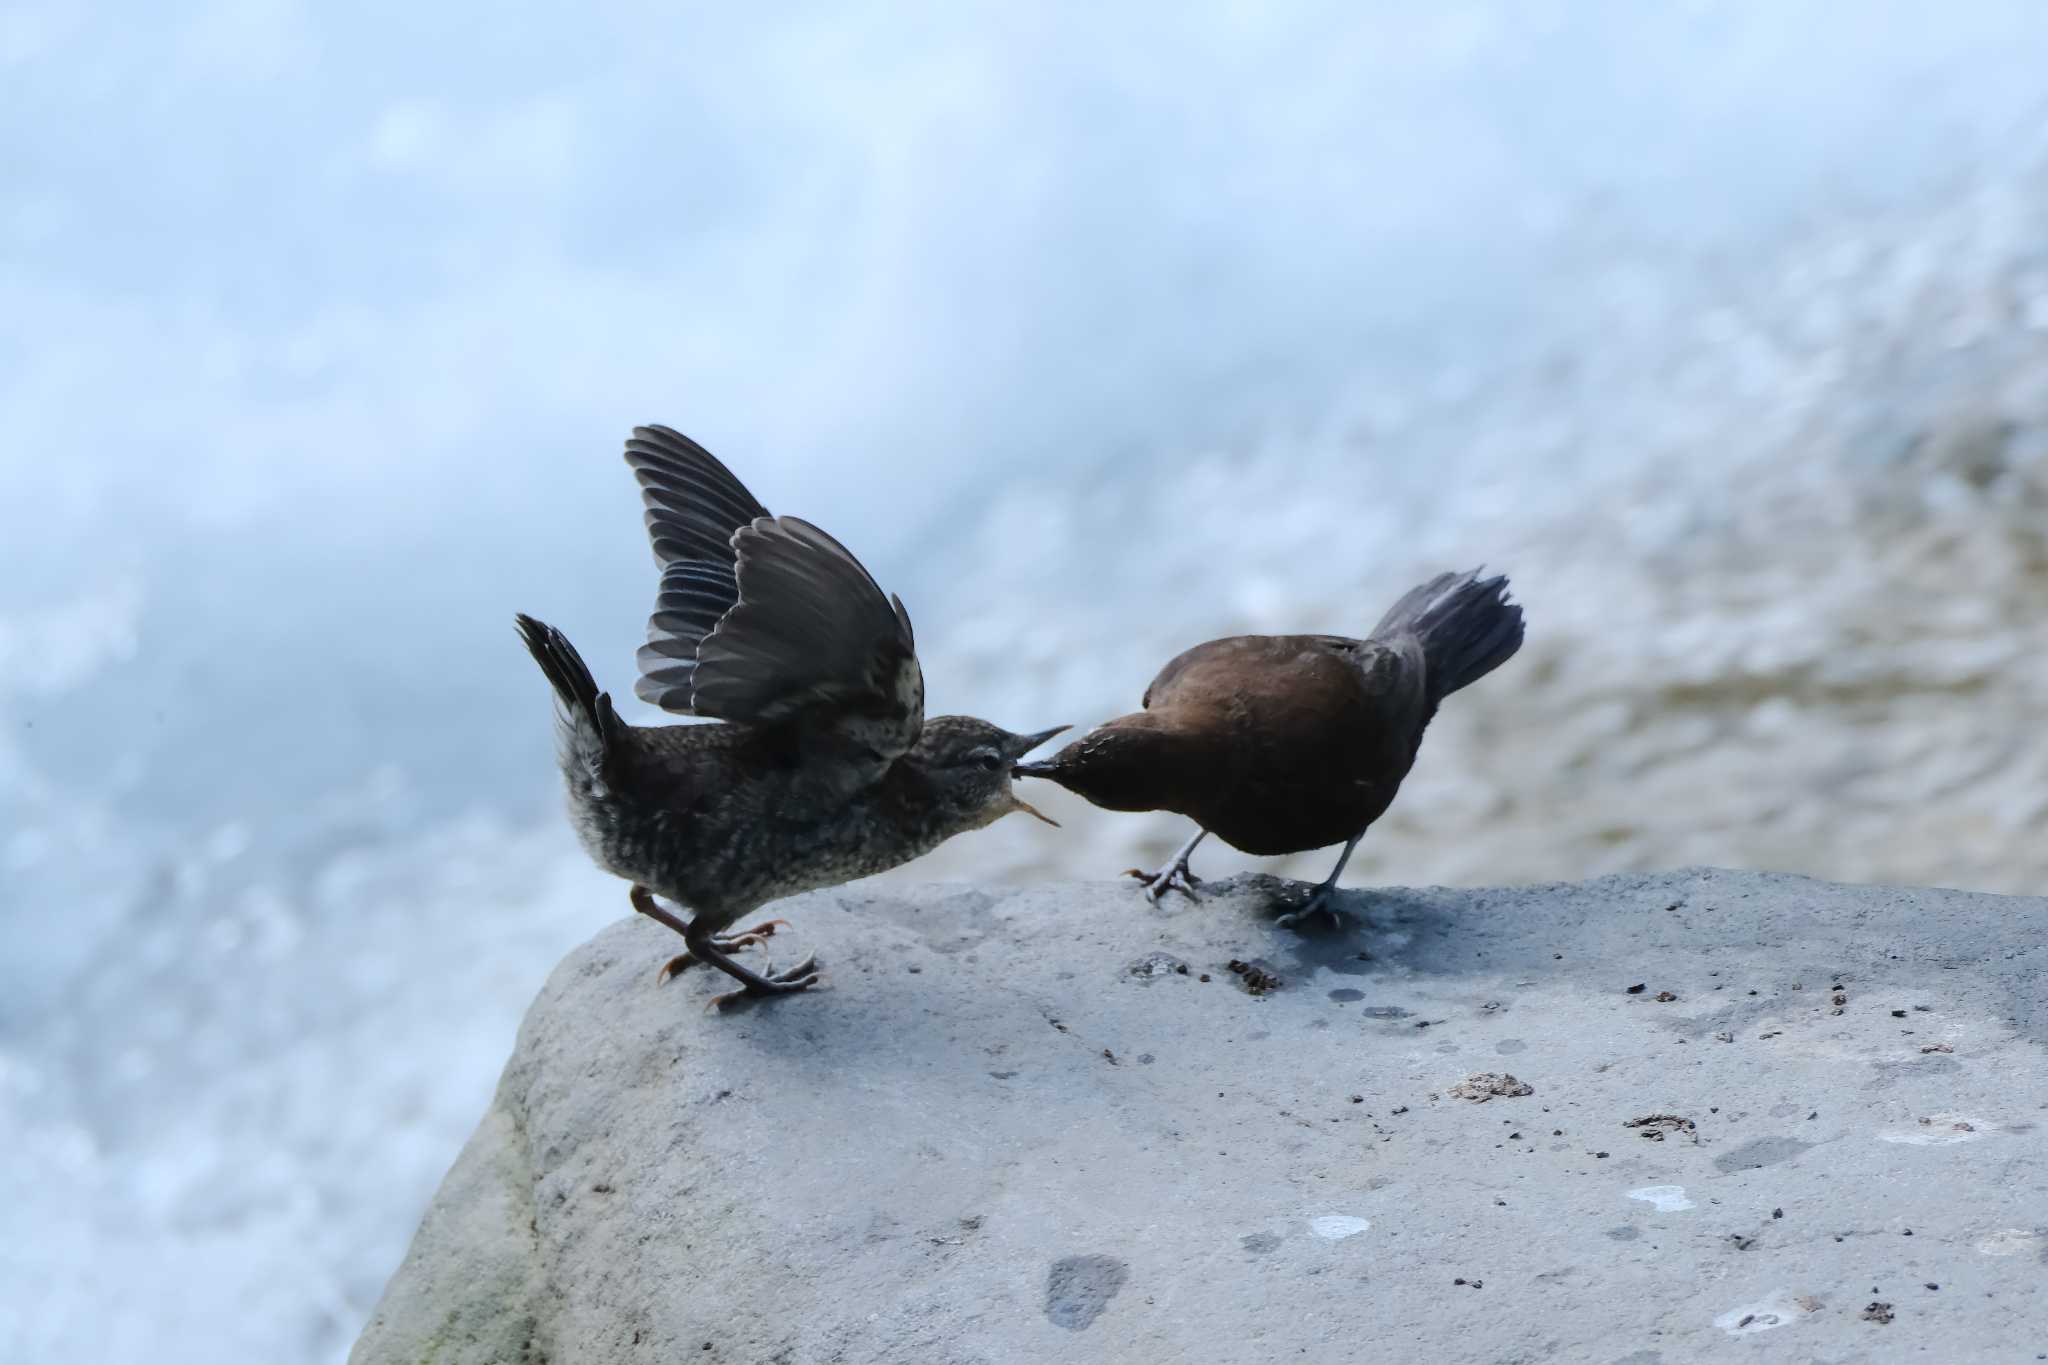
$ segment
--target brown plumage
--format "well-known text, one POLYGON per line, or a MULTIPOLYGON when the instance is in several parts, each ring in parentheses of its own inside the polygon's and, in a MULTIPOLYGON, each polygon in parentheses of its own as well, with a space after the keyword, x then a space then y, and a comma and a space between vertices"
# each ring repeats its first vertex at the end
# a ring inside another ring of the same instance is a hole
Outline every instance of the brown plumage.
POLYGON ((1359 837, 1389 808, 1416 757, 1424 731, 1443 698, 1483 676, 1515 654, 1523 638, 1522 609, 1508 600, 1505 577, 1480 580, 1476 572, 1440 575, 1404 594, 1366 640, 1326 635, 1236 636, 1197 645, 1169 662, 1146 689, 1141 710, 1100 725, 1046 761, 1018 766, 1018 774, 1047 778, 1110 810, 1171 810, 1195 820, 1201 828, 1164 868, 1143 879, 1153 900, 1171 888, 1193 895, 1187 858, 1209 832, 1246 852, 1269 857, 1345 842, 1335 870, 1296 917, 1328 909, 1328 898, 1359 837))

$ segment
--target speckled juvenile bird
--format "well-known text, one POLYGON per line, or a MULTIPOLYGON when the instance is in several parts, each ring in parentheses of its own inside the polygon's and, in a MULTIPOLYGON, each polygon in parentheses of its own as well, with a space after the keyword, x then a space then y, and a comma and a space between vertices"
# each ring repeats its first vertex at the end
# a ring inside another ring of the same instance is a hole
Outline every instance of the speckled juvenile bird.
POLYGON ((908 613, 837 540, 802 519, 772 516, 718 460, 690 439, 664 426, 636 427, 624 450, 640 484, 661 581, 635 688, 638 697, 671 712, 714 718, 719 724, 640 727, 624 723, 562 632, 522 614, 519 633, 557 695, 561 763, 572 821, 585 849, 601 867, 631 882, 631 905, 682 935, 688 950, 663 968, 662 979, 700 960, 741 981, 743 989, 713 1002, 801 991, 817 981, 814 957, 782 973, 756 974, 728 955, 772 935, 779 919, 731 936, 722 932, 763 903, 893 868, 1015 810, 1047 820, 1012 791, 1013 763, 1066 726, 1023 736, 965 715, 925 718, 923 681, 908 613), (656 894, 689 908, 688 922, 657 904, 656 894))
POLYGON ((1444 697, 1478 680, 1514 655, 1523 640, 1522 608, 1508 601, 1505 576, 1481 580, 1476 572, 1440 575, 1401 596, 1366 640, 1324 635, 1236 636, 1201 644, 1172 659, 1150 684, 1137 712, 1106 722, 1045 761, 1020 765, 1018 773, 1049 779, 1108 809, 1175 811, 1198 822, 1197 833, 1156 874, 1133 870, 1154 902, 1170 888, 1193 897, 1198 882, 1187 865, 1194 848, 1211 832, 1248 854, 1271 856, 1345 843, 1335 867, 1302 908, 1281 918, 1288 925, 1329 908, 1339 875, 1368 827, 1388 809, 1417 754, 1424 730, 1444 697))

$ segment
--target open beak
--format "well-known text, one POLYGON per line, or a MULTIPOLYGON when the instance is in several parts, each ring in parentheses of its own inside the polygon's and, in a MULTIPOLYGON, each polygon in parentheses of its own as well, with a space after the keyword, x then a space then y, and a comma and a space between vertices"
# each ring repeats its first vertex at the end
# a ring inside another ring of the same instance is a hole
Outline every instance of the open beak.
POLYGON ((1056 828, 1060 827, 1059 822, 1046 815, 1013 793, 1011 797, 1013 810, 1020 811, 1056 828))
POLYGON ((1009 746, 1012 757, 1020 757, 1072 727, 1067 725, 1061 725, 1027 736, 1017 736, 1014 743, 1009 746))
MULTIPOLYGON (((1012 757, 1020 757, 1072 727, 1061 725, 1027 736, 1018 736, 1011 747, 1012 757)), ((1027 814, 1057 828, 1059 823, 1016 795, 1013 790, 1010 795, 1013 809, 1027 814)), ((1012 776, 1035 775, 1051 768, 1050 763, 1042 762, 1034 764, 1013 764, 1012 776)))
MULTIPOLYGON (((1019 736, 1010 748, 1012 757, 1019 758, 1054 737, 1068 730, 1070 726, 1062 725, 1028 736, 1019 736)), ((1047 776, 1051 769, 1051 763, 1043 760, 1032 764, 1013 764, 1013 776, 1047 776)))

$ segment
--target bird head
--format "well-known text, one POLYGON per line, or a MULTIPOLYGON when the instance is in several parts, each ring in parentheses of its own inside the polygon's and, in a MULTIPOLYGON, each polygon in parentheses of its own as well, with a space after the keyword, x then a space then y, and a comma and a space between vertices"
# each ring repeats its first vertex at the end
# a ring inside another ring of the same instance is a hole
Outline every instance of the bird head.
POLYGON ((1016 734, 976 717, 944 716, 927 719, 913 755, 932 781, 943 812, 959 832, 983 827, 1016 810, 1053 825, 1058 823, 1017 796, 1012 787, 1014 767, 1029 751, 1070 727, 1062 725, 1031 734, 1016 734))
POLYGON ((1168 735, 1150 724, 1146 712, 1098 727, 1067 745, 1049 759, 1016 765, 1015 776, 1043 778, 1064 787, 1097 806, 1113 810, 1138 811, 1171 808, 1167 789, 1181 776, 1181 754, 1168 735))

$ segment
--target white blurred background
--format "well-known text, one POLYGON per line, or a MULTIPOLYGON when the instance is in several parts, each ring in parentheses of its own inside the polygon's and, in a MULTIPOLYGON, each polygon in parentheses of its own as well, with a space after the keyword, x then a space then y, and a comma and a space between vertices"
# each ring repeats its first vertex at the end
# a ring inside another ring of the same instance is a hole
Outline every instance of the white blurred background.
MULTIPOLYGON (((1522 656, 1445 708, 1401 801, 1362 846, 1348 883, 1505 882, 1701 862, 2028 892, 2048 878, 2048 165, 2048 11, 2035 0, 1252 5, 791 7, 777 19, 641 2, 540 14, 497 5, 214 0, 150 7, 10 0, 0 11, 0 1164, 0 1361, 338 1362, 489 1093, 523 1007, 561 954, 627 906, 573 846, 559 814, 544 685, 510 632, 515 609, 559 623, 622 694, 654 584, 620 440, 636 421, 675 424, 726 457, 770 507, 814 518, 852 545, 914 612, 934 709, 979 711, 1019 730, 1116 714, 1179 647, 1234 629, 1362 630, 1419 575, 1483 561, 1511 573, 1530 620, 1522 656)), ((1165 855, 1182 827, 1054 802, 1066 830, 1007 820, 902 876, 1100 876, 1165 855)), ((1205 845, 1206 874, 1251 864, 1205 845)))

